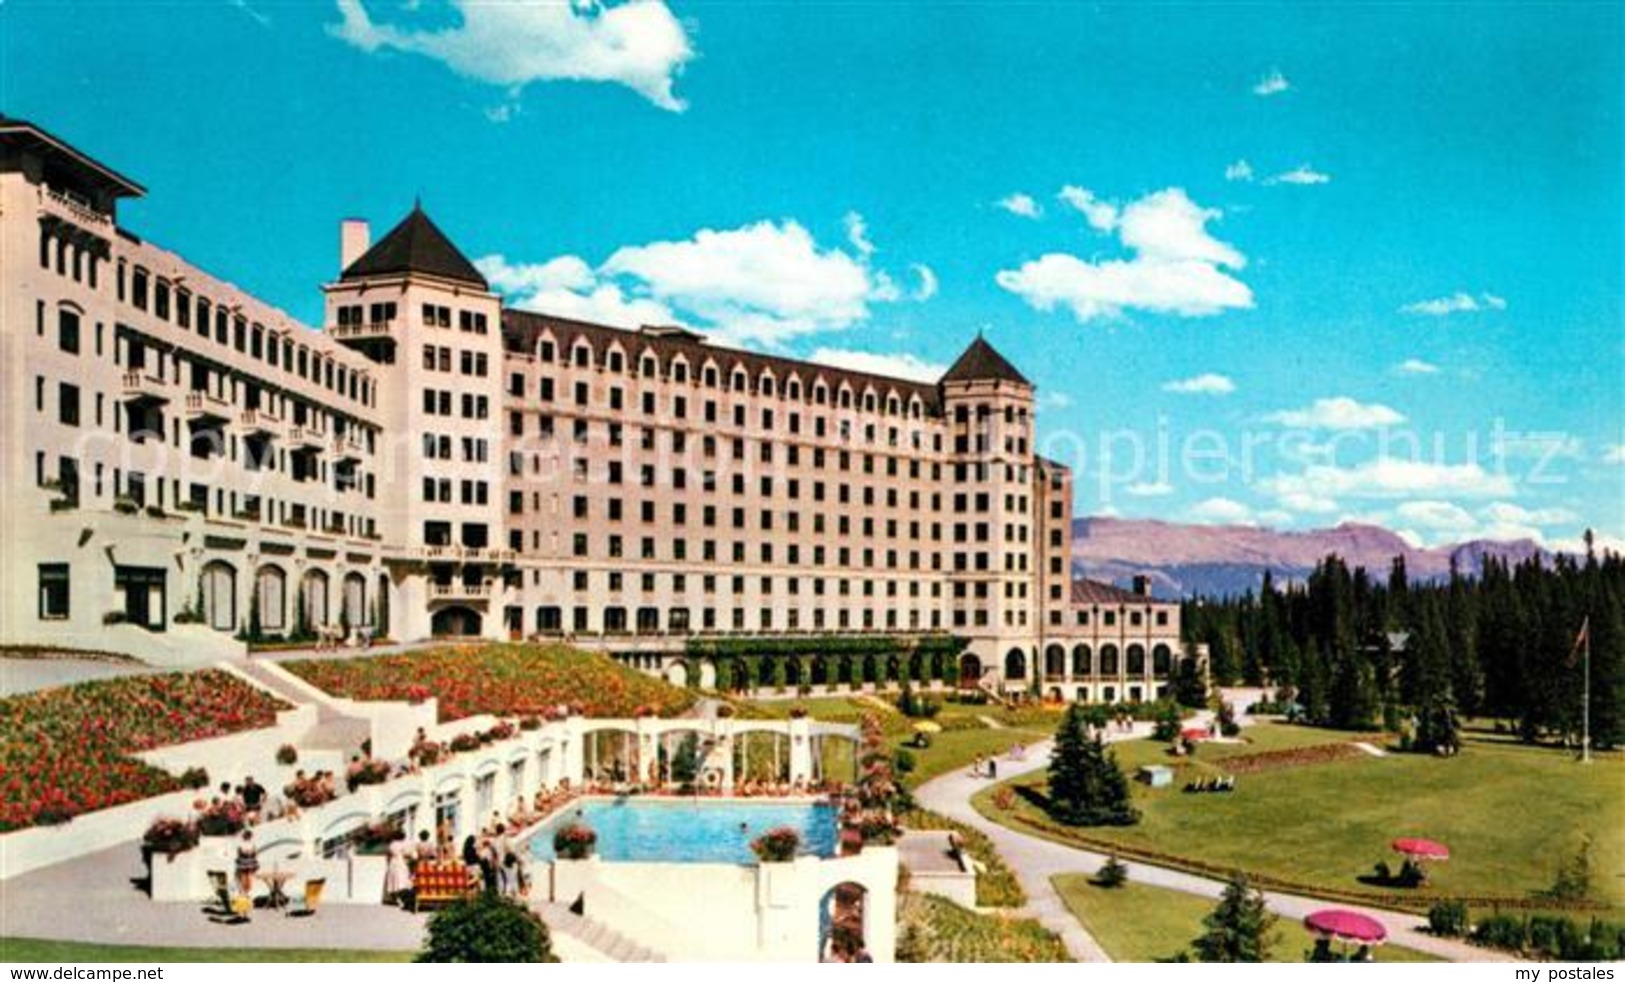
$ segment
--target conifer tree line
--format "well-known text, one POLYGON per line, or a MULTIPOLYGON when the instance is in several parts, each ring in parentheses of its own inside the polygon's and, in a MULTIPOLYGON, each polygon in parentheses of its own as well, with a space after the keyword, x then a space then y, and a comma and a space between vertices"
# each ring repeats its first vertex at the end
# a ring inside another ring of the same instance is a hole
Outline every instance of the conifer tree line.
POLYGON ((1220 600, 1187 600, 1182 618, 1188 640, 1208 644, 1213 681, 1222 684, 1268 685, 1299 706, 1308 722, 1341 728, 1413 731, 1418 749, 1448 752, 1454 748, 1456 721, 1461 716, 1487 717, 1505 723, 1527 741, 1555 740, 1577 747, 1582 729, 1583 656, 1577 646, 1582 624, 1589 624, 1591 733, 1594 747, 1625 745, 1625 557, 1588 550, 1586 557, 1533 558, 1514 564, 1490 557, 1476 579, 1453 569, 1445 581, 1412 582, 1400 557, 1383 578, 1347 565, 1334 554, 1318 564, 1305 583, 1279 588, 1267 572, 1258 592, 1220 600))

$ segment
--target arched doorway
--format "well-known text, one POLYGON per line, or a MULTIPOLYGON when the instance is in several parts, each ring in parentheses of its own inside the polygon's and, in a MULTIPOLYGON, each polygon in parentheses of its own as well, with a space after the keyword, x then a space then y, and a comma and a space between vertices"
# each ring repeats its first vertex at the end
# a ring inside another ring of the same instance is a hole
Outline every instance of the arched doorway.
POLYGON ((820 928, 820 962, 853 962, 869 959, 866 941, 868 930, 868 891, 861 885, 848 881, 836 885, 826 892, 819 904, 820 928))
POLYGON ((435 611, 431 619, 431 633, 437 637, 476 637, 482 634, 483 619, 480 613, 470 608, 459 606, 451 606, 435 611))
POLYGON ((1138 644, 1133 644, 1128 647, 1127 654, 1127 674, 1132 677, 1140 677, 1145 674, 1146 662, 1145 648, 1138 644))
POLYGON ((303 599, 304 623, 300 626, 306 629, 325 626, 329 623, 328 612, 328 596, 329 578, 325 571, 314 569, 305 574, 301 587, 301 595, 303 599))
POLYGON ((366 608, 366 583, 364 578, 359 572, 351 572, 344 577, 342 591, 342 613, 343 623, 350 627, 367 626, 371 622, 366 608))
POLYGON ((280 632, 286 629, 286 575, 280 567, 268 565, 258 568, 255 580, 255 601, 260 630, 267 632, 280 632))
POLYGON ((968 653, 961 656, 959 664, 960 687, 973 688, 978 685, 983 673, 983 666, 979 657, 968 653))
POLYGON ((1019 648, 1011 648, 1005 657, 1004 674, 1006 681, 1021 681, 1027 678, 1027 661, 1025 653, 1019 648))
POLYGON ((688 668, 681 660, 670 663, 663 673, 666 681, 671 685, 682 688, 688 685, 688 668))
POLYGON ((235 631, 237 627, 236 606, 236 570, 224 561, 216 560, 210 562, 203 567, 200 578, 200 601, 203 622, 218 631, 235 631))

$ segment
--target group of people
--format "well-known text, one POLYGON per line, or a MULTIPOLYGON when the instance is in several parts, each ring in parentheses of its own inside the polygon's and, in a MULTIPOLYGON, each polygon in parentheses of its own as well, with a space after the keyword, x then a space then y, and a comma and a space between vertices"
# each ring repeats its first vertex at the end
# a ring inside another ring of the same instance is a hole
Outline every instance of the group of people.
POLYGON ((972 777, 984 777, 990 779, 997 779, 997 761, 993 756, 979 754, 974 758, 969 772, 972 777))
POLYGON ((1195 780, 1186 783, 1183 789, 1184 793, 1225 793, 1234 791, 1236 786, 1236 778, 1232 775, 1222 777, 1212 777, 1195 780))

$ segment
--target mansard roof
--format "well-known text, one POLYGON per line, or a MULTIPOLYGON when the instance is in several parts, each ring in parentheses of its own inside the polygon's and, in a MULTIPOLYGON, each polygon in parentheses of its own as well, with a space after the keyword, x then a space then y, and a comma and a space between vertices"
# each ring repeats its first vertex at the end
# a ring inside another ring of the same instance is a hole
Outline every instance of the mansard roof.
POLYGON ((352 280, 365 277, 407 273, 419 273, 477 286, 481 291, 490 289, 487 280, 426 214, 419 205, 415 205, 412 212, 342 272, 341 280, 352 280))

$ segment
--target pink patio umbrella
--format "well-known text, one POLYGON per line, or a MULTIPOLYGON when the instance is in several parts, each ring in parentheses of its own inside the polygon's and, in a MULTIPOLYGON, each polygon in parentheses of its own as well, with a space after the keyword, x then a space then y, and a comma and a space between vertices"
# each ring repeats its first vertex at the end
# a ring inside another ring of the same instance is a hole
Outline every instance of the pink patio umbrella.
POLYGON ((1305 917, 1304 925, 1313 934, 1334 940, 1370 946, 1384 943, 1387 935, 1384 925, 1372 917, 1346 909, 1329 908, 1314 912, 1305 917))
POLYGON ((1433 840, 1418 838, 1399 838, 1392 842, 1393 850, 1412 859, 1445 861, 1449 859, 1450 851, 1446 845, 1433 840))

